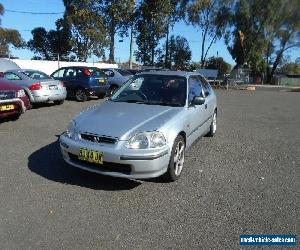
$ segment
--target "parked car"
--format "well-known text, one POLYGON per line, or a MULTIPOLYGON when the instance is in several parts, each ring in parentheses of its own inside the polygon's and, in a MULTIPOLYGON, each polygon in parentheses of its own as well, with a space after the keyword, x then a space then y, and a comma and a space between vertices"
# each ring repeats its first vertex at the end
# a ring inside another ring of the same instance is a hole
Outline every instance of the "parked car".
POLYGON ((91 96, 97 96, 100 98, 104 96, 107 92, 110 86, 107 81, 105 74, 99 69, 95 67, 71 66, 73 67, 63 67, 52 73, 51 76, 55 79, 62 81, 65 85, 67 89, 68 96, 73 97, 78 101, 82 102, 87 100, 91 96))
POLYGON ((107 77, 109 85, 110 83, 109 95, 113 94, 120 86, 133 76, 134 75, 130 72, 126 70, 117 68, 109 68, 105 69, 101 69, 105 74, 107 77))
POLYGON ((5 80, 1 79, 0 82, 0 119, 4 118, 9 116, 17 118, 28 109, 29 105, 29 100, 26 95, 24 90, 20 87, 16 85, 5 80))
POLYGON ((141 72, 141 70, 135 69, 125 69, 133 75, 135 75, 141 72))
POLYGON ((9 81, 14 83, 19 86, 23 88, 31 103, 32 104, 43 103, 47 103, 52 101, 56 104, 62 104, 66 98, 66 89, 61 81, 54 80, 53 78, 46 74, 42 72, 37 70, 27 69, 17 69, 13 70, 9 70, 4 73, 4 78, 9 81))
POLYGON ((167 180, 174 181, 180 177, 185 162, 185 151, 198 138, 205 135, 212 136, 216 133, 217 125, 217 102, 215 93, 206 80, 200 75, 190 72, 163 71, 159 72, 150 72, 138 74, 125 83, 112 97, 105 102, 91 108, 75 117, 69 124, 66 132, 61 135, 60 140, 61 151, 65 161, 73 166, 93 172, 118 177, 142 179, 164 175, 167 180))

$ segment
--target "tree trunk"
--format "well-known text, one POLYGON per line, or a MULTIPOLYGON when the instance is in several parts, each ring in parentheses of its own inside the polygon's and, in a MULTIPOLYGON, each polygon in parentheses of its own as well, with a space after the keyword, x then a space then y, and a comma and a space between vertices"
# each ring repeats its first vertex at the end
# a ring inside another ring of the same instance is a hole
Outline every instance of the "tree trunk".
POLYGON ((204 58, 205 42, 206 40, 207 28, 205 28, 203 35, 201 49, 201 56, 200 67, 203 68, 204 68, 204 62, 205 64, 204 58))
POLYGON ((113 23, 110 28, 109 34, 110 36, 110 40, 109 55, 109 59, 108 59, 110 63, 114 63, 115 61, 114 57, 115 57, 114 53, 115 43, 115 27, 113 23))
POLYGON ((167 27, 166 42, 166 47, 165 62, 165 68, 168 68, 169 66, 168 62, 169 46, 169 21, 167 27))

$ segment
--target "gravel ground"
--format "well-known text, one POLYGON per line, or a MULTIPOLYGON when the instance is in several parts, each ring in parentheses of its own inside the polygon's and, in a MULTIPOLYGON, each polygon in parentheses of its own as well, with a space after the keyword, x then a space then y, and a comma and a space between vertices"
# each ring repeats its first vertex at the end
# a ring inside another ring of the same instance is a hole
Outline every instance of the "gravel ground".
POLYGON ((263 91, 218 91, 218 130, 215 138, 202 138, 188 151, 184 171, 180 180, 174 183, 165 183, 158 179, 143 181, 135 181, 102 176, 72 168, 64 163, 60 155, 57 136, 63 132, 69 120, 77 113, 87 107, 100 101, 94 100, 83 103, 67 101, 61 106, 49 105, 28 111, 17 121, 7 121, 0 124, 0 241, 2 249, 51 249, 55 248, 74 249, 92 248, 107 249, 239 249, 239 234, 295 234, 299 236, 299 217, 300 117, 300 97, 298 93, 263 91))

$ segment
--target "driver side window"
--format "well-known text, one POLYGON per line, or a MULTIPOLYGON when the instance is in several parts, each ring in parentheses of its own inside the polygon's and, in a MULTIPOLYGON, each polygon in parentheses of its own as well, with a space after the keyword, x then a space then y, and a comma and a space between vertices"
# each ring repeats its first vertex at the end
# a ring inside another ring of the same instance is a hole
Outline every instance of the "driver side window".
POLYGON ((193 100, 195 96, 202 96, 203 98, 203 91, 202 86, 198 77, 196 76, 192 76, 190 77, 189 78, 189 83, 188 81, 189 89, 189 94, 188 98, 189 106, 193 100))

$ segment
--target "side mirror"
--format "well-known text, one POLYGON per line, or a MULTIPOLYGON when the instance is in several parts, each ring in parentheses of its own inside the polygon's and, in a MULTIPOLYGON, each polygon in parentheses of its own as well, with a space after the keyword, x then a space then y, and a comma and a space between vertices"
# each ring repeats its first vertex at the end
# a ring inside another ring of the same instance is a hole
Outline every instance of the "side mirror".
POLYGON ((200 96, 195 96, 192 102, 193 105, 201 105, 205 103, 205 98, 200 96))

